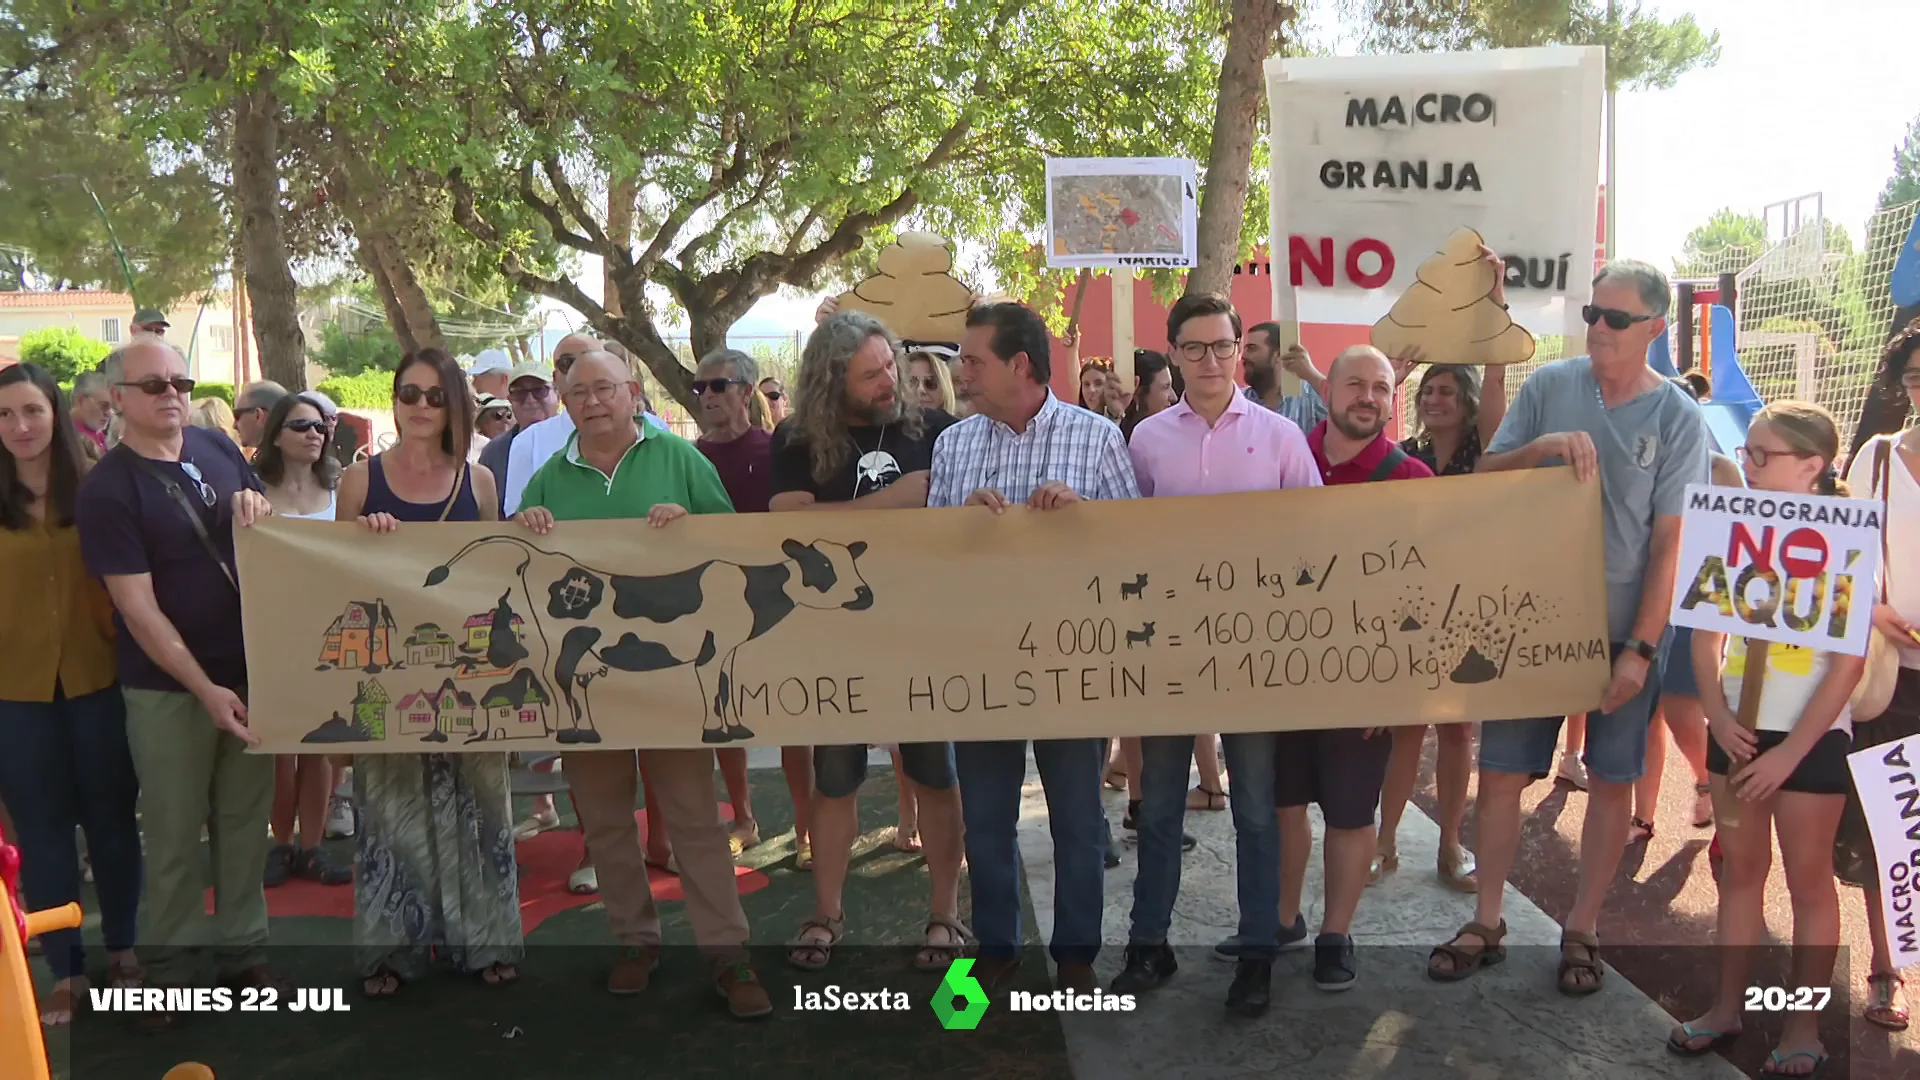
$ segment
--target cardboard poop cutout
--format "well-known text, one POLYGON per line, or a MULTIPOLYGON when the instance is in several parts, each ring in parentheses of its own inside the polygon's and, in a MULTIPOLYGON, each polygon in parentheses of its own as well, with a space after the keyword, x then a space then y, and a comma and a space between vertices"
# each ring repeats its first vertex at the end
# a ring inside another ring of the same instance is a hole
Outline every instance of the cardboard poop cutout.
POLYGON ((954 257, 945 239, 927 232, 906 232, 879 253, 878 272, 838 299, 841 311, 861 311, 880 319, 901 339, 924 342, 959 342, 965 334, 965 321, 973 299, 972 289, 951 275, 954 257))
POLYGON ((1534 356, 1536 345, 1531 334, 1513 321, 1508 311, 1492 299, 1496 273, 1481 257, 1482 237, 1472 229, 1462 228, 1451 234, 1442 250, 1419 264, 1416 282, 1396 301, 1388 314, 1374 325, 1370 342, 1389 356, 1398 356, 1410 346, 1422 347, 1425 361, 1434 364, 1505 365, 1525 362, 1534 356))

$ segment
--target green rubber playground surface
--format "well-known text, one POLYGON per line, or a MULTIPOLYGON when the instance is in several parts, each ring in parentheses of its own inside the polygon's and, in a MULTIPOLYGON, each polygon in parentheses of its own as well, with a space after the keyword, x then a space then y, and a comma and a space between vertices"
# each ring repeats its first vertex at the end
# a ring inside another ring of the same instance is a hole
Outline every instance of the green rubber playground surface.
MULTIPOLYGON (((82 1015, 74 1027, 48 1038, 55 1076, 64 1080, 159 1080, 175 1064, 197 1061, 211 1066, 219 1080, 338 1078, 596 1078, 748 1076, 937 1076, 1058 1077, 1068 1074, 1064 1039, 1054 1018, 991 1009, 976 1031, 945 1031, 930 1004, 942 976, 913 971, 910 960, 922 936, 928 886, 924 862, 889 844, 898 813, 893 773, 876 766, 859 796, 861 834, 846 886, 848 937, 825 972, 803 973, 785 965, 782 945, 813 910, 812 876, 792 865, 791 804, 778 769, 749 773, 763 841, 741 860, 765 880, 741 899, 753 931, 754 965, 775 1003, 774 1015, 754 1022, 731 1019, 692 940, 683 902, 661 903, 667 955, 645 994, 615 999, 602 988, 615 952, 598 902, 549 915, 528 936, 521 980, 511 987, 490 987, 462 974, 442 973, 405 986, 397 998, 375 1002, 358 996, 348 919, 307 914, 273 918, 271 962, 297 987, 340 988, 350 1012, 198 1014, 174 1032, 145 1036, 126 1015, 82 1015), (862 991, 859 1003, 905 1007, 796 1012, 795 988, 827 998, 862 991)), ((1043 952, 1035 947, 1013 989, 1047 989, 1043 952)), ((87 932, 90 966, 102 964, 94 916, 87 932)), ((36 959, 36 980, 44 989, 51 975, 36 959)), ((1035 944, 1030 902, 1025 897, 1029 944, 1035 944)), ((352 841, 340 841, 336 855, 349 859, 352 841)), ((562 797, 563 827, 572 827, 570 808, 562 797)), ((962 876, 962 920, 969 919, 962 876)))

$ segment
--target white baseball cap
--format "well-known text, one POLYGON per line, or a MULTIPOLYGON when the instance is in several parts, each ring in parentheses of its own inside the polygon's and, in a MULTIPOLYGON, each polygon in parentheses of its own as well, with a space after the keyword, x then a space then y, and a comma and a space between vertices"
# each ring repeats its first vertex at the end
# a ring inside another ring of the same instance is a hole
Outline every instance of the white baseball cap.
POLYGON ((527 377, 535 378, 549 384, 553 382, 554 372, 550 365, 534 362, 513 367, 511 373, 510 384, 527 377))
POLYGON ((514 366, 511 358, 505 350, 497 348, 482 350, 474 359, 468 369, 469 378, 496 373, 504 373, 513 370, 514 366))

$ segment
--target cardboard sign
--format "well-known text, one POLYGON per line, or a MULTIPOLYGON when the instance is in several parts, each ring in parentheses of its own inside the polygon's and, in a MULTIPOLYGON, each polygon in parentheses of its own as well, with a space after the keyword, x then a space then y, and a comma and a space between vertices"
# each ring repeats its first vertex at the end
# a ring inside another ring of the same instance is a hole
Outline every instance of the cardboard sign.
POLYGON ((841 311, 861 311, 880 319, 896 335, 908 341, 958 343, 964 335, 966 317, 973 299, 972 289, 952 275, 953 253, 946 240, 929 232, 906 232, 878 254, 878 272, 838 299, 841 311))
POLYGON ((268 752, 473 752, 559 746, 680 747, 747 742, 792 745, 1358 727, 1556 715, 1596 706, 1609 675, 1598 492, 1561 469, 1243 495, 1081 503, 1052 513, 955 509, 691 516, 656 530, 639 521, 563 522, 546 538, 509 524, 411 524, 383 537, 351 524, 270 519, 238 536, 254 727, 268 752))
POLYGON ((1915 763, 1920 761, 1920 736, 1903 739, 1850 753, 1848 763, 1869 829, 1878 870, 1878 881, 1893 969, 1897 971, 1920 961, 1920 927, 1915 926, 1920 907, 1920 783, 1915 763))
POLYGON ((1671 621, 1676 625, 1827 651, 1865 656, 1868 647, 1874 591, 1880 560, 1881 504, 1877 501, 1688 485, 1671 621))
POLYGON ((1391 358, 1399 356, 1412 347, 1422 348, 1425 362, 1433 364, 1506 365, 1529 361, 1536 351, 1535 339, 1492 297, 1496 275, 1491 264, 1483 260, 1481 236, 1469 229, 1460 229, 1449 238, 1445 247, 1420 264, 1417 280, 1374 327, 1371 343, 1391 358))
POLYGON ((1513 318, 1537 335, 1582 334, 1578 311, 1589 294, 1600 166, 1604 50, 1597 47, 1551 47, 1412 55, 1277 58, 1266 61, 1271 123, 1271 250, 1300 291, 1300 316, 1307 321, 1371 325, 1414 286, 1418 265, 1460 228, 1472 228, 1507 261, 1507 290, 1513 318))
POLYGON ((1046 167, 1047 199, 1047 254, 1049 267, 1088 268, 1193 267, 1197 257, 1197 207, 1194 162, 1182 159, 1118 158, 1110 159, 1048 159, 1046 167))

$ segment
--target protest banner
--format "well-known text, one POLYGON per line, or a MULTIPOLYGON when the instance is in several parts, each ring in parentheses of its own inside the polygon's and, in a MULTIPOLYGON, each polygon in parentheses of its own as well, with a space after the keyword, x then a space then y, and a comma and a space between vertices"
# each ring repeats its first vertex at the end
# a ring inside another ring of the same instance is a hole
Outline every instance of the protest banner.
POLYGON ((1880 560, 1881 504, 1877 501, 1690 485, 1687 490, 1671 620, 1674 625, 1825 651, 1865 656, 1870 635, 1873 591, 1880 560))
POLYGON ((1197 204, 1193 161, 1169 158, 1049 158, 1046 164, 1048 266, 1059 268, 1189 268, 1195 264, 1197 253, 1197 204))
POLYGON ((1916 931, 1916 904, 1920 904, 1920 783, 1913 763, 1920 754, 1920 737, 1910 737, 1850 753, 1848 762, 1869 830, 1877 862, 1877 883, 1883 909, 1893 970, 1897 971, 1920 961, 1920 931, 1916 931))
POLYGON ((1609 677, 1598 488, 1558 470, 1239 495, 1082 503, 1047 514, 1016 508, 999 517, 981 507, 860 513, 812 512, 688 517, 656 530, 641 522, 563 522, 544 538, 513 524, 410 524, 381 536, 351 524, 271 519, 238 535, 251 688, 250 724, 271 752, 491 751, 549 746, 690 747, 716 743, 827 744, 1355 727, 1555 715, 1595 707, 1609 677))
POLYGON ((1277 264, 1284 256, 1290 277, 1275 273, 1277 318, 1372 325, 1415 284, 1417 268, 1460 228, 1473 229, 1506 260, 1507 297, 1514 320, 1538 336, 1578 335, 1585 329, 1576 321, 1588 290, 1596 222, 1605 51, 1597 47, 1553 47, 1414 55, 1274 58, 1265 63, 1272 128, 1270 182, 1271 251, 1277 264))

